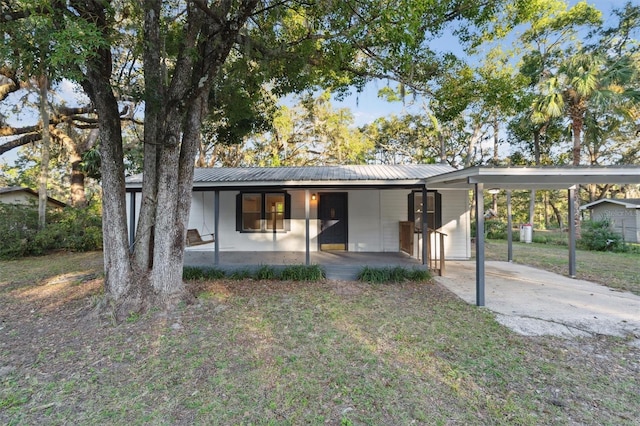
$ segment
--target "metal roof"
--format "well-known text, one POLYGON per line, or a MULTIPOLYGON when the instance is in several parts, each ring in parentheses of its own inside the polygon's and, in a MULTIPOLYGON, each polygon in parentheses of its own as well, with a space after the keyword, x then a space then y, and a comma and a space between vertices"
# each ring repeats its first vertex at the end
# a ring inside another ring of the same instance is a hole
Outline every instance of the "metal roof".
POLYGON ((595 206, 604 203, 610 203, 620 205, 630 209, 640 209, 640 198, 630 199, 619 199, 605 198, 603 199, 597 200, 584 205, 580 207, 581 210, 593 208, 595 206))
MULTIPOLYGON (((640 166, 627 166, 533 167, 474 167, 458 170, 448 165, 436 164, 413 164, 411 165, 355 165, 333 166, 286 167, 196 168, 194 172, 194 188, 273 187, 284 187, 411 186, 426 184, 429 189, 472 189, 475 183, 485 183, 485 189, 493 188, 508 189, 566 189, 579 184, 640 184, 640 166)), ((127 178, 127 188, 140 188, 142 183, 142 174, 127 178)))
POLYGON ((481 183, 485 185, 485 189, 493 188, 506 189, 566 189, 579 184, 640 184, 640 165, 632 166, 574 166, 552 167, 473 167, 427 178, 427 187, 471 189, 475 183, 481 183))
MULTIPOLYGON (((413 164, 411 165, 354 165, 332 166, 291 167, 195 168, 194 173, 194 187, 206 187, 210 186, 221 187, 246 186, 312 186, 385 185, 414 185, 423 184, 426 178, 455 170, 450 165, 432 164, 413 164)), ((142 174, 127 178, 127 187, 139 187, 142 182, 142 174)))
POLYGON ((25 188, 20 186, 15 186, 11 187, 0 187, 0 194, 4 193, 19 192, 23 192, 21 191, 32 193, 37 195, 37 192, 34 191, 29 188, 25 188))
MULTIPOLYGON (((31 195, 37 199, 39 196, 38 192, 31 189, 32 188, 17 186, 11 187, 0 187, 0 194, 8 194, 20 192, 31 195)), ((56 205, 60 207, 66 207, 67 204, 51 197, 47 196, 48 202, 56 205)))

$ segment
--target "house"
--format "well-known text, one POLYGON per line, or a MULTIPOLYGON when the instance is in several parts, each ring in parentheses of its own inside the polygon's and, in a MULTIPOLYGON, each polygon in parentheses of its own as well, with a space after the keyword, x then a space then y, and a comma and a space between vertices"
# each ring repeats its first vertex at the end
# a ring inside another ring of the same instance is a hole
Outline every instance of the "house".
MULTIPOLYGON (((422 241, 429 233, 422 231, 422 221, 427 221, 428 229, 443 232, 443 246, 433 251, 432 257, 438 257, 442 247, 447 259, 467 259, 471 258, 469 202, 468 190, 452 189, 436 186, 426 188, 425 178, 453 171, 449 165, 346 165, 348 166, 249 168, 195 168, 192 203, 188 228, 197 229, 200 234, 215 234, 215 241, 192 249, 237 252, 310 252, 335 250, 353 252, 398 252, 402 250, 417 258, 424 259, 422 241), (401 223, 404 227, 403 242, 400 237, 401 223), (423 214, 423 204, 427 207, 423 214)), ((127 206, 130 219, 130 239, 134 240, 135 225, 141 202, 142 175, 127 178, 127 206)), ((441 239, 431 232, 434 249, 441 239)))
MULTIPOLYGON (((36 205, 37 207, 39 197, 38 193, 32 189, 18 186, 12 187, 4 187, 0 188, 0 203, 20 205, 36 205)), ((48 196, 47 207, 52 208, 62 208, 66 207, 66 204, 48 196)))
POLYGON ((595 221, 609 220, 614 231, 620 234, 625 242, 634 243, 640 243, 640 198, 628 199, 617 199, 605 198, 589 203, 580 207, 581 210, 589 210, 591 219, 595 221))
MULTIPOLYGON (((368 165, 361 166, 195 169, 193 186, 193 201, 189 225, 215 234, 213 245, 215 264, 219 262, 219 251, 305 252, 308 264, 310 251, 347 250, 351 252, 391 253, 401 250, 419 258, 431 268, 431 257, 439 257, 443 246, 445 259, 467 259, 471 257, 470 236, 469 191, 473 192, 476 228, 476 305, 485 307, 484 192, 488 190, 506 191, 507 211, 511 211, 512 190, 551 189, 566 190, 568 200, 574 200, 578 184, 625 184, 640 185, 640 166, 538 167, 488 167, 478 166, 457 170, 445 165, 368 165), (439 249, 435 243, 445 240, 439 249), (431 232, 427 229, 437 229, 439 233, 431 232)), ((142 175, 127 178, 130 241, 135 241, 135 228, 141 201, 142 175)), ((568 221, 569 225, 568 276, 576 277, 576 232, 573 203, 569 202, 568 221)), ((507 213, 508 246, 506 259, 513 261, 511 215, 507 213)))

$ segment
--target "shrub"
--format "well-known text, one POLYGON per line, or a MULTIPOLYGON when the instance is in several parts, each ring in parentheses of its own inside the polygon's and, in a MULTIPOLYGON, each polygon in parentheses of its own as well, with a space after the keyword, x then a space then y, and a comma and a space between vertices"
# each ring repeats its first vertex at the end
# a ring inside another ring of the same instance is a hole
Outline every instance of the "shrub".
POLYGON ((489 220, 485 222, 485 234, 487 239, 494 239, 507 240, 507 224, 501 221, 497 220, 489 220))
POLYGON ((225 272, 219 269, 203 267, 185 266, 183 269, 183 279, 187 281, 204 280, 210 280, 221 279, 225 277, 225 272))
POLYGON ((416 268, 413 269, 409 271, 408 270, 407 278, 408 280, 418 282, 425 282, 430 281, 432 277, 430 272, 424 269, 416 268))
POLYGON ((277 276, 276 272, 273 267, 266 265, 262 265, 255 273, 255 278, 258 280, 272 280, 277 278, 277 276))
POLYGON ((23 256, 29 252, 29 241, 33 239, 33 235, 37 232, 38 222, 37 212, 32 207, 11 205, 0 203, 0 233, 2 236, 2 243, 0 246, 0 258, 7 259, 15 258, 23 256))
POLYGON ((580 246, 588 250, 599 251, 617 251, 621 249, 623 245, 621 236, 613 231, 611 227, 610 221, 606 220, 600 221, 588 221, 583 223, 582 231, 580 241, 580 246))
POLYGON ((229 274, 229 279, 236 280, 241 280, 254 278, 253 274, 252 273, 249 269, 239 269, 235 270, 229 274))
POLYGON ((358 275, 358 281, 373 283, 403 282, 408 280, 411 281, 428 281, 432 278, 430 274, 427 270, 418 268, 410 269, 397 266, 395 267, 376 268, 367 266, 362 269, 358 275))
POLYGON ((321 280, 325 278, 325 274, 322 268, 318 265, 293 265, 287 266, 282 270, 280 276, 282 280, 305 281, 317 281, 321 280))
POLYGON ((43 230, 38 230, 38 216, 37 209, 33 206, 24 206, 4 204, 0 204, 0 233, 3 237, 2 246, 0 250, 0 258, 8 259, 31 255, 41 255, 53 250, 61 249, 75 251, 86 251, 102 249, 102 237, 101 218, 99 214, 88 209, 77 209, 69 207, 59 211, 55 210, 47 212, 47 224, 43 230))

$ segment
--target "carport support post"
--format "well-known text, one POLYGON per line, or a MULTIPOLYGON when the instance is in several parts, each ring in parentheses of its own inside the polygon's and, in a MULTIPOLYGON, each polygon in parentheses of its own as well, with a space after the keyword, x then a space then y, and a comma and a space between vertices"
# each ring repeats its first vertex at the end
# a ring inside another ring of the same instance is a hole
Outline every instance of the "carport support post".
POLYGON ((305 264, 310 266, 310 235, 309 237, 310 231, 310 201, 309 190, 305 188, 305 242, 306 246, 305 251, 305 264))
POLYGON ((476 226, 476 305, 480 307, 485 306, 485 259, 484 222, 484 183, 475 183, 475 204, 476 226))
POLYGON ((219 266, 219 256, 220 254, 219 249, 219 241, 220 235, 219 231, 220 201, 220 191, 215 189, 214 194, 214 264, 219 266))
POLYGON ((508 248, 508 262, 513 262, 513 246, 512 241, 513 243, 512 226, 512 206, 511 201, 512 203, 511 196, 512 194, 510 189, 506 189, 507 205, 507 226, 508 248))
POLYGON ((572 186, 568 191, 568 207, 569 239, 569 275, 572 279, 576 277, 576 234, 575 211, 575 195, 576 187, 572 186))

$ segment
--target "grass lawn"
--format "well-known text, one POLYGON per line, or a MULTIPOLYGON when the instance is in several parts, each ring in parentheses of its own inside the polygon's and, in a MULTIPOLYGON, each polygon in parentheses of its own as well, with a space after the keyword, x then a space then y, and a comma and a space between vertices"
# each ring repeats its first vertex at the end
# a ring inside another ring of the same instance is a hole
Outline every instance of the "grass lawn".
MULTIPOLYGON (((628 291, 640 296, 640 253, 619 253, 576 250, 577 278, 599 283, 616 289, 628 291)), ((567 246, 534 243, 526 244, 518 242, 513 242, 513 256, 514 262, 524 264, 565 275, 568 275, 568 267, 569 255, 567 246)), ((501 240, 487 240, 485 246, 487 260, 507 260, 507 241, 501 240)))
POLYGON ((353 282, 202 281, 189 283, 198 301, 171 311, 133 315, 119 325, 94 314, 93 307, 101 296, 100 253, 60 254, 0 263, 0 424, 221 424, 293 425, 304 424, 357 425, 459 424, 472 425, 503 424, 635 424, 640 410, 640 351, 620 339, 604 337, 576 340, 518 336, 496 322, 490 312, 466 304, 436 284, 371 285, 353 282))

